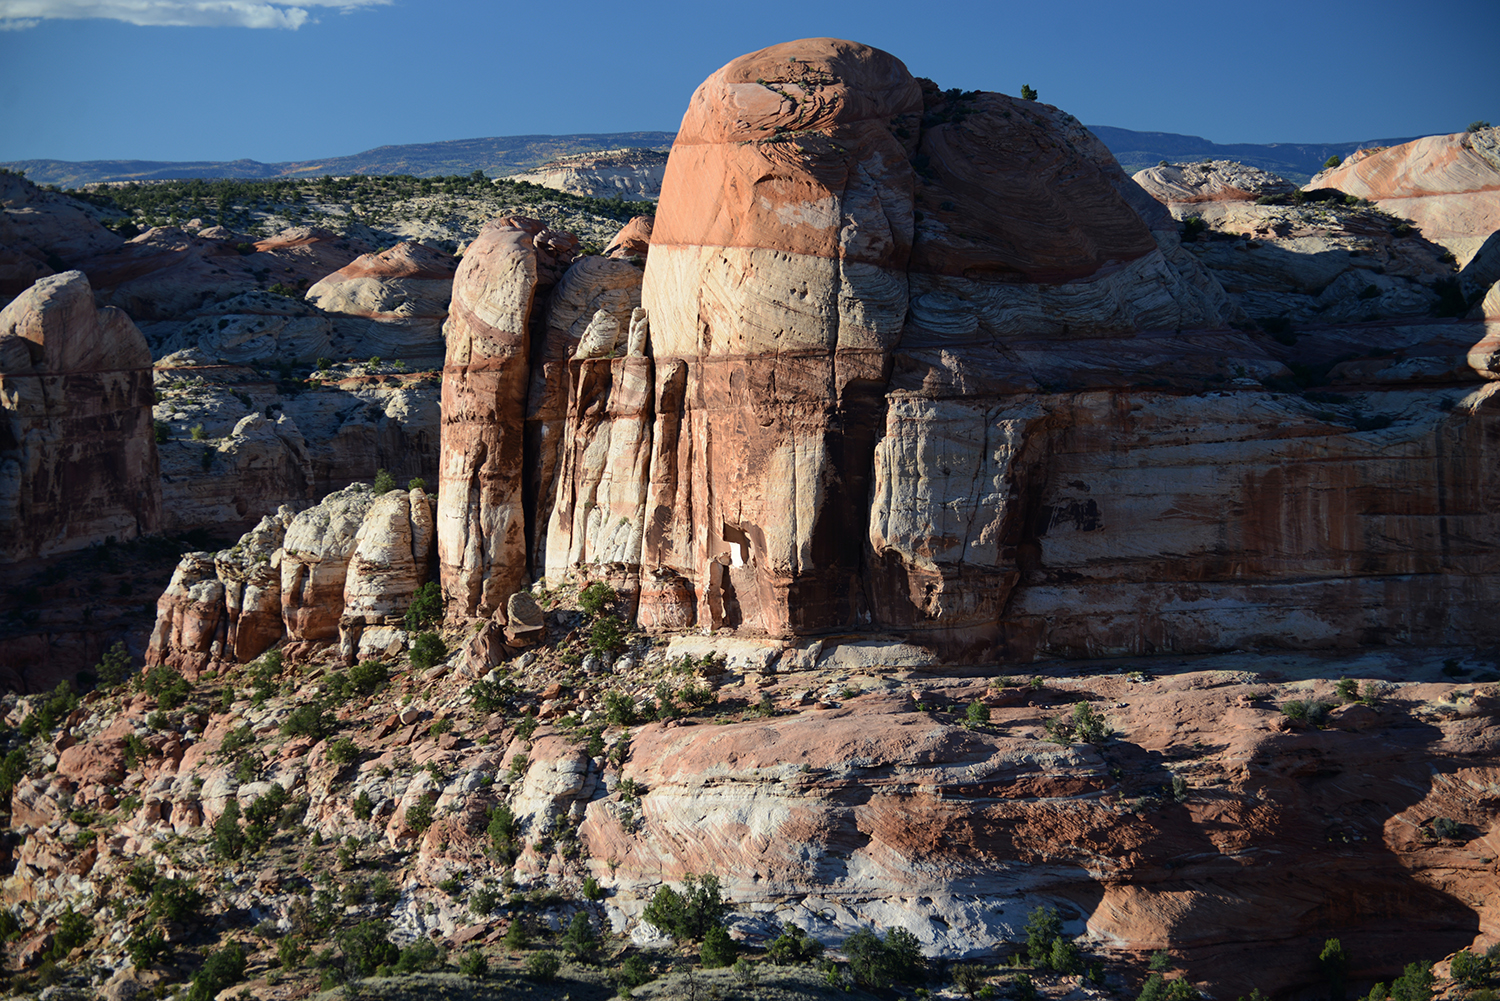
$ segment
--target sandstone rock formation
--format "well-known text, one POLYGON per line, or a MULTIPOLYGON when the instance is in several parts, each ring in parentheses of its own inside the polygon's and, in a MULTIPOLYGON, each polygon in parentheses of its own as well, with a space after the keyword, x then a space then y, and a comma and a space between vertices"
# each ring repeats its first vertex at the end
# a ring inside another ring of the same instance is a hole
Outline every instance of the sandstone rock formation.
POLYGON ((1218 160, 1196 163, 1164 164, 1142 170, 1133 175, 1133 179, 1150 195, 1169 207, 1219 201, 1253 201, 1260 197, 1290 194, 1297 189, 1293 183, 1275 174, 1234 161, 1218 160))
MULTIPOLYGON (((1477 610, 1494 595, 1488 506, 1491 393, 1469 390, 1491 372, 1483 322, 1429 323, 1451 271, 1438 248, 1366 208, 1291 193, 1282 182, 1223 162, 1147 179, 1168 202, 1153 200, 1072 117, 1042 104, 919 84, 888 54, 825 38, 746 55, 712 76, 693 98, 668 167, 632 338, 615 307, 593 310, 570 287, 596 287, 604 262, 582 261, 554 294, 540 361, 527 355, 536 289, 520 231, 484 271, 485 296, 504 304, 498 381, 531 367, 527 447, 510 442, 515 389, 486 388, 481 409, 467 404, 470 364, 451 365, 444 383, 456 464, 446 468, 438 539, 454 614, 497 614, 531 569, 554 579, 574 569, 618 582, 652 628, 729 628, 784 638, 854 628, 892 631, 954 656, 1020 658, 1225 649, 1249 643, 1316 646, 1377 642, 1481 642, 1492 633, 1477 610), (1213 214, 1214 237, 1181 244, 1172 214, 1213 214), (1390 481, 1429 484, 1400 506, 1377 499, 1390 481), (1432 540, 1457 518, 1465 528, 1434 551, 1432 540), (1272 339, 1248 317, 1282 325, 1272 339)), ((483 251, 461 271, 478 284, 483 251)))
POLYGON ((386 358, 399 358, 416 367, 440 364, 445 350, 440 330, 446 318, 458 259, 408 240, 380 253, 364 255, 313 285, 308 291, 306 300, 334 317, 332 350, 338 358, 357 350, 360 356, 376 355, 386 358))
POLYGON ((648 256, 650 242, 654 224, 654 216, 635 216, 617 233, 604 250, 604 256, 619 259, 638 257, 643 260, 648 256))
POLYGON ((1445 247, 1455 255, 1460 265, 1466 264, 1493 233, 1500 230, 1500 128, 1485 128, 1475 132, 1426 137, 1400 146, 1358 151, 1336 166, 1312 177, 1307 189, 1331 187, 1359 197, 1371 199, 1384 210, 1415 223, 1425 238, 1445 247))
POLYGON ((399 623, 417 588, 431 577, 434 536, 433 504, 423 489, 393 490, 376 497, 368 484, 353 484, 300 513, 287 506, 264 518, 233 547, 217 554, 189 553, 183 557, 168 588, 158 602, 158 617, 146 656, 147 664, 169 664, 192 678, 211 665, 249 662, 285 637, 293 656, 338 644, 347 662, 404 650, 407 638, 399 623))
POLYGON ((152 396, 149 353, 142 336, 127 316, 113 308, 97 309, 88 280, 78 271, 43 277, 0 312, 0 493, 0 560, 11 561, 80 549, 112 537, 121 541, 156 532, 161 520, 161 492, 151 416, 152 396))
POLYGON ((591 152, 561 157, 540 167, 511 176, 509 180, 527 182, 577 195, 605 198, 617 197, 629 201, 651 201, 659 196, 668 154, 657 150, 627 148, 623 149, 591 152))
POLYGON ((59 193, 41 190, 18 174, 7 171, 0 174, 0 306, 4 305, 39 278, 75 267, 88 258, 113 250, 122 243, 121 238, 103 227, 82 203, 59 193))
POLYGON ((576 252, 576 237, 554 233, 535 220, 506 218, 492 222, 468 248, 455 278, 450 316, 444 331, 447 347, 444 371, 438 517, 438 543, 442 586, 451 614, 488 616, 504 609, 506 599, 519 588, 527 573, 527 538, 523 494, 524 423, 529 379, 532 308, 539 292, 556 283, 576 252))

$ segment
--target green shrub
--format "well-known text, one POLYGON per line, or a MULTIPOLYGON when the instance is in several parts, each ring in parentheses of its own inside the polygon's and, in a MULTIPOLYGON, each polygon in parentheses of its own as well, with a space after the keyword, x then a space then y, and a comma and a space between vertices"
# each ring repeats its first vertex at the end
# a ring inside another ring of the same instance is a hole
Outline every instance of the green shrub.
POLYGON ((585 961, 590 959, 598 949, 600 942, 585 911, 577 911, 574 915, 563 938, 564 951, 573 961, 585 961))
POLYGON ((448 650, 442 638, 434 632, 425 632, 418 635, 412 645, 410 652, 410 660, 413 667, 422 670, 430 668, 447 656, 448 650))
POLYGON ((130 676, 132 669, 132 661, 124 641, 117 641, 102 657, 94 670, 98 685, 102 687, 113 687, 122 683, 130 676))
POLYGON ((407 490, 421 490, 425 491, 426 487, 425 479, 421 477, 413 477, 408 481, 407 490))
POLYGON ((459 962, 459 969, 462 974, 472 979, 481 979, 488 975, 489 965, 486 955, 478 949, 473 949, 465 953, 459 962))
POLYGON ((485 713, 503 712, 510 707, 514 686, 507 681, 490 681, 481 679, 465 690, 475 711, 485 713))
POLYGON ((62 959, 75 948, 84 944, 92 934, 93 924, 88 915, 77 912, 70 905, 59 918, 57 930, 54 934, 54 942, 47 955, 53 959, 62 959))
POLYGON ((358 761, 360 756, 360 749, 351 738, 339 738, 328 743, 325 752, 326 756, 332 763, 342 766, 358 761))
POLYGON ((504 937, 503 941, 508 949, 519 951, 528 947, 530 943, 530 934, 524 914, 517 913, 513 917, 504 937))
POLYGON ((353 810, 356 817, 362 821, 369 821, 373 813, 374 804, 369 795, 367 790, 362 790, 353 802, 353 810))
POLYGON ((194 441, 201 441, 207 438, 204 425, 200 423, 193 426, 189 429, 190 438, 194 441))
POLYGON ((1484 956, 1476 956, 1468 948, 1456 953, 1451 963, 1451 977, 1471 988, 1479 988, 1487 984, 1492 972, 1491 960, 1484 956))
POLYGON ((399 886, 385 873, 378 873, 371 882, 370 887, 371 898, 377 903, 386 906, 392 905, 400 898, 401 892, 399 886))
POLYGON ((400 951, 389 939, 389 926, 386 921, 370 920, 340 931, 335 937, 336 943, 344 955, 348 971, 358 976, 372 976, 379 966, 395 963, 400 958, 400 951))
POLYGON ((598 656, 612 659, 624 649, 626 642, 626 630, 620 619, 612 614, 596 617, 589 627, 585 643, 589 651, 598 656))
POLYGON ((1020 95, 1022 100, 1033 101, 1038 101, 1038 94, 1037 90, 1026 84, 1022 84, 1020 95))
POLYGON ((231 940, 228 944, 208 956, 203 965, 193 976, 190 990, 187 995, 187 1001, 210 1001, 226 988, 243 979, 246 966, 246 954, 242 946, 236 941, 231 940))
POLYGON ((1200 216, 1188 216, 1182 220, 1181 238, 1183 242, 1194 242, 1209 229, 1207 224, 1200 216))
POLYGON ((153 421, 153 435, 156 444, 163 444, 170 440, 171 430, 169 425, 160 421, 153 421))
POLYGON ((1050 959, 1054 942, 1062 935, 1063 924, 1055 907, 1038 907, 1031 912, 1024 927, 1027 937, 1027 953, 1032 965, 1045 966, 1050 959))
POLYGON ((229 732, 222 738, 218 751, 219 761, 226 762, 234 760, 246 749, 252 746, 255 742, 255 737, 250 725, 246 723, 229 732))
POLYGON ((215 853, 222 859, 238 859, 243 853, 247 845, 247 839, 239 823, 241 812, 237 800, 231 797, 226 804, 225 810, 214 823, 212 829, 212 843, 215 853))
POLYGON ((891 928, 883 941, 870 929, 862 927, 844 941, 843 950, 849 961, 850 970, 856 980, 878 990, 884 990, 894 982, 913 983, 921 976, 923 962, 915 935, 903 928, 891 928))
POLYGON ((498 893, 487 887, 479 887, 472 891, 469 900, 469 909, 476 917, 482 917, 491 913, 498 906, 500 898, 498 893))
POLYGON ((971 727, 983 726, 989 724, 991 715, 989 707, 981 701, 976 700, 967 707, 965 718, 966 724, 971 727))
POLYGON ((1342 164, 1342 158, 1337 155, 1332 155, 1323 164, 1323 169, 1329 169, 1337 167, 1342 164))
POLYGON ((146 692, 156 699, 160 708, 169 711, 178 707, 185 703, 192 693, 192 686, 179 672, 162 663, 143 676, 143 686, 146 692))
POLYGON ((489 811, 487 831, 494 852, 508 863, 512 861, 518 853, 516 841, 517 826, 513 813, 506 804, 501 803, 489 811))
POLYGON ((584 587, 580 592, 578 598, 579 608, 588 619, 596 619, 615 604, 618 599, 618 593, 610 586, 602 582, 594 582, 584 587))
POLYGON ((164 937, 159 930, 153 929, 148 930, 137 928, 126 942, 126 951, 137 970, 145 970, 154 964, 167 950, 167 944, 164 937))
POLYGON ((1358 683, 1352 679, 1345 678, 1341 678, 1336 684, 1336 691, 1341 700, 1346 703, 1354 702, 1358 700, 1358 683))
POLYGON ((125 878, 127 885, 132 889, 143 894, 149 894, 155 886, 157 875, 157 871, 155 865, 149 861, 141 861, 132 865, 125 878))
POLYGON ((598 882, 593 876, 589 876, 584 879, 582 888, 582 892, 586 900, 597 902, 602 899, 604 895, 603 891, 598 882))
POLYGON ((528 978, 541 982, 549 982, 555 980, 561 968, 561 959, 554 953, 549 951, 535 952, 528 956, 524 964, 524 972, 528 978))
POLYGON ((822 943, 808 935, 801 927, 794 923, 787 923, 782 929, 778 937, 771 942, 767 951, 768 960, 777 965, 789 965, 795 963, 818 961, 825 950, 822 943))
POLYGON ((1326 940, 1318 958, 1319 966, 1328 985, 1330 1001, 1344 1001, 1345 993, 1345 982, 1349 965, 1349 957, 1343 948, 1339 939, 1331 938, 1326 940))
POLYGON ((610 725, 630 726, 637 722, 638 718, 634 700, 626 694, 616 689, 603 694, 603 704, 606 720, 610 725))
POLYGON ((704 968, 721 968, 733 965, 738 957, 738 949, 725 928, 721 925, 715 925, 706 933, 700 955, 700 961, 704 968))
POLYGON ((406 815, 407 826, 416 834, 421 834, 430 826, 434 819, 436 793, 428 792, 415 804, 408 808, 406 815))
POLYGON ((980 988, 986 985, 988 973, 985 967, 979 964, 959 963, 950 968, 949 973, 954 984, 967 996, 973 997, 980 988))
POLYGON ((348 684, 354 691, 366 696, 374 694, 388 681, 389 673, 385 663, 378 661, 365 661, 350 667, 346 674, 348 684))
POLYGON ((679 893, 666 886, 660 887, 642 913, 642 917, 656 928, 676 938, 702 941, 710 929, 719 926, 729 906, 722 898, 719 880, 714 874, 706 874, 701 877, 688 873, 683 879, 683 891, 679 893))
MULTIPOLYGON (((395 488, 395 481, 393 476, 385 469, 379 469, 374 479, 372 487, 373 493, 378 496, 385 494, 395 488)), ((375 363, 374 358, 371 363, 375 363)))
POLYGON ((534 709, 528 708, 516 725, 515 732, 516 736, 524 741, 530 740, 539 724, 537 716, 534 709))
POLYGON ((323 706, 313 701, 299 706, 290 713, 280 726, 280 731, 283 735, 297 737, 309 737, 315 740, 321 740, 329 736, 334 732, 336 724, 332 714, 323 706))
POLYGON ((651 981, 654 977, 650 967, 643 957, 637 954, 632 954, 624 958, 621 964, 618 978, 621 984, 627 987, 638 987, 651 981))
POLYGON ((158 881, 152 892, 147 914, 171 923, 185 923, 197 918, 204 902, 203 895, 184 880, 173 878, 167 878, 158 881))
POLYGON ((0 760, 0 801, 8 802, 13 788, 25 774, 27 766, 27 758, 24 749, 17 748, 6 753, 0 760))
POLYGON ((1315 725, 1320 725, 1326 720, 1328 711, 1331 707, 1321 701, 1313 700, 1289 700, 1280 707, 1281 712, 1290 719, 1299 722, 1306 722, 1315 725))
POLYGON ((404 627, 409 632, 415 632, 441 621, 444 611, 444 604, 440 587, 436 582, 429 582, 421 585, 415 593, 412 603, 408 608, 404 617, 404 627))
POLYGON ((399 974, 410 974, 420 972, 434 968, 442 963, 442 955, 436 944, 426 937, 415 939, 406 949, 401 950, 394 970, 399 974))

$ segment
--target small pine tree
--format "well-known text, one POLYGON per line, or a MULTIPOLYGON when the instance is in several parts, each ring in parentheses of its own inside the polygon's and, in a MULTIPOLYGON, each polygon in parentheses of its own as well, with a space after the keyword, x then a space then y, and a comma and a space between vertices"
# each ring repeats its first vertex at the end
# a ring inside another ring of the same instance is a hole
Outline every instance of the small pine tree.
POLYGON ((1328 158, 1323 165, 1324 169, 1330 169, 1340 166, 1342 162, 1342 158, 1336 154, 1328 158))
POLYGON ((738 957, 738 949, 725 928, 721 925, 714 925, 706 934, 700 956, 702 964, 706 968, 718 968, 732 966, 738 957))
POLYGON ((1033 101, 1038 101, 1038 92, 1029 85, 1023 84, 1020 95, 1022 100, 1033 101))
POLYGON ((395 485, 394 477, 386 469, 378 469, 373 482, 373 493, 378 496, 386 493, 394 489, 395 485))

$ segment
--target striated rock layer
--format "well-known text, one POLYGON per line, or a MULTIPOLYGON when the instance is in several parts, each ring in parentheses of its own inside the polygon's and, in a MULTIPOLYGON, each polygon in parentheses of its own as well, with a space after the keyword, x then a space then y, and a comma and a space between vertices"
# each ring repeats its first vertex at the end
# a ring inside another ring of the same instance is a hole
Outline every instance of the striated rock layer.
POLYGON ((149 352, 143 337, 128 317, 115 308, 97 309, 88 280, 76 270, 40 279, 0 312, 0 563, 76 550, 112 538, 123 541, 160 530, 161 492, 151 413, 153 396, 149 352))
POLYGON ((1394 215, 1410 219, 1428 239, 1447 247, 1462 265, 1467 264, 1491 236, 1500 230, 1500 128, 1485 128, 1474 132, 1427 137, 1395 147, 1358 151, 1339 165, 1314 175, 1307 188, 1331 187, 1362 198, 1369 198, 1394 215))

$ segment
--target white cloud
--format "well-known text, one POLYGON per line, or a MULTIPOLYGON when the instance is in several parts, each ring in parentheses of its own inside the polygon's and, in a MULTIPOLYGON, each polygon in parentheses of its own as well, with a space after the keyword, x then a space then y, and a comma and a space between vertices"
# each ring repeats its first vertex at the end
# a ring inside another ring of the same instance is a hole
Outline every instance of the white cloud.
POLYGON ((345 12, 365 7, 389 4, 393 0, 297 0, 293 3, 270 0, 0 0, 0 30, 21 30, 34 27, 45 19, 76 19, 95 18, 117 20, 143 26, 236 27, 298 29, 312 17, 307 8, 338 8, 345 12))

